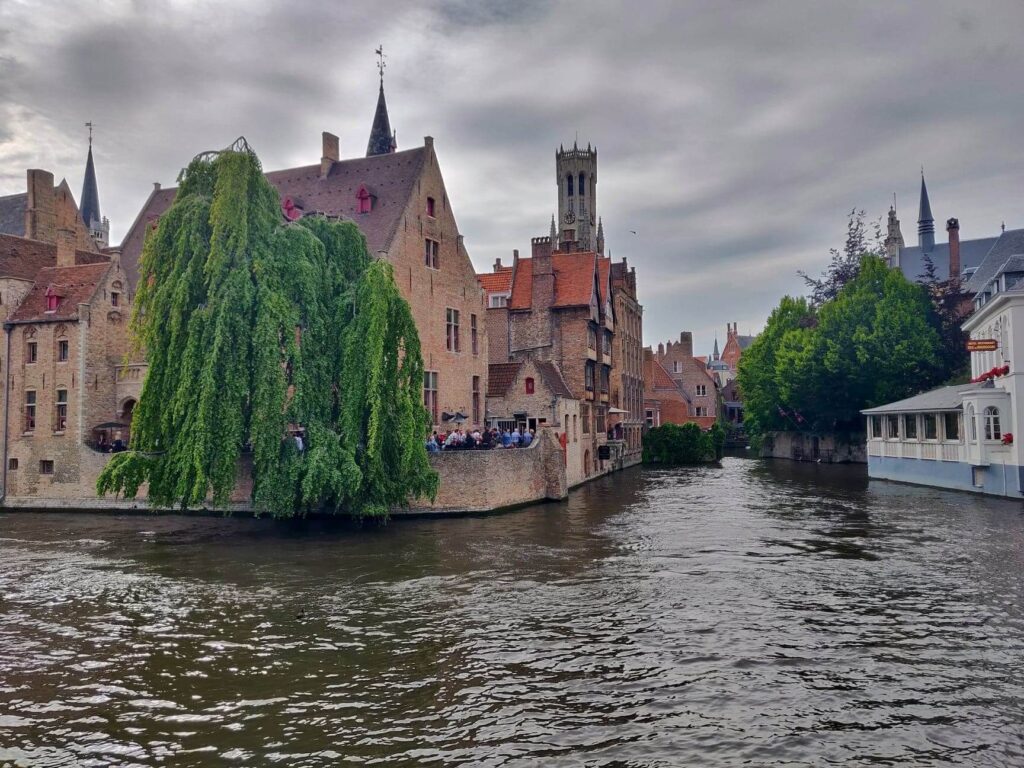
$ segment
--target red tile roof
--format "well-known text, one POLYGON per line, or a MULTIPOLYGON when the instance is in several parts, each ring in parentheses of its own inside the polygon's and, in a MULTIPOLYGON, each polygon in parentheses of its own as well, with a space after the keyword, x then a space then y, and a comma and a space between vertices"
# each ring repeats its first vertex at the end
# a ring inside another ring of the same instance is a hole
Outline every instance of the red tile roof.
MULTIPOLYGON (((552 307, 559 308, 589 305, 593 294, 593 287, 596 269, 598 278, 599 300, 603 303, 607 297, 610 260, 593 252, 555 252, 551 258, 555 281, 555 295, 552 307)), ((532 305, 533 258, 519 260, 516 270, 509 307, 513 309, 529 309, 532 305)))
MULTIPOLYGON (((373 254, 390 246, 417 180, 421 175, 428 153, 426 146, 400 152, 336 161, 326 178, 322 178, 320 164, 268 172, 264 175, 276 189, 282 199, 290 198, 296 207, 307 214, 317 212, 354 221, 366 237, 369 250, 373 254), (359 214, 358 191, 364 184, 375 198, 370 213, 359 214)), ((141 252, 147 225, 170 207, 177 189, 160 189, 152 195, 121 245, 123 266, 133 285, 137 282, 137 263, 141 252)))
POLYGON ((89 301, 95 293, 99 284, 106 275, 111 266, 111 262, 86 264, 66 267, 47 267, 40 270, 35 277, 35 282, 15 312, 8 319, 12 322, 70 320, 78 318, 78 305, 89 301), (56 312, 46 312, 46 292, 52 287, 60 298, 56 312))
POLYGON ((488 367, 488 372, 487 397, 503 397, 514 382, 521 366, 520 362, 490 364, 488 367))
POLYGON ((489 294, 496 293, 511 292, 513 271, 511 266, 499 268, 496 272, 478 274, 477 278, 483 290, 489 294))

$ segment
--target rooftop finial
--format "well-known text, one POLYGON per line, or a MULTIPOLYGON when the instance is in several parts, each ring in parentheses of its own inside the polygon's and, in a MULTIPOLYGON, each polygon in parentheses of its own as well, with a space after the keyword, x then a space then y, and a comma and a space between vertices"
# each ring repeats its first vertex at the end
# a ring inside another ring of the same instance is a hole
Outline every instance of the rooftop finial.
POLYGON ((380 44, 374 52, 377 54, 378 60, 377 64, 380 78, 380 83, 382 88, 384 71, 386 67, 385 55, 383 52, 383 44, 380 44))
POLYGON ((93 123, 90 121, 84 124, 88 129, 89 134, 88 137, 89 148, 91 149, 93 136, 93 123))

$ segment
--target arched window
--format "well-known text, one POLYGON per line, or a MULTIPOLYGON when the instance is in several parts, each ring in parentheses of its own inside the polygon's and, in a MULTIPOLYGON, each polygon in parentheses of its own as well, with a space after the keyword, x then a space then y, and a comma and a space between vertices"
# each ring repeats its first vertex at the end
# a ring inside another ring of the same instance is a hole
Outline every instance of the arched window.
POLYGON ((567 189, 567 195, 571 198, 574 194, 573 179, 573 174, 568 174, 566 179, 567 189))
POLYGON ((988 406, 984 412, 984 432, 986 440, 1000 440, 1002 436, 1001 434, 999 410, 993 406, 988 406))
POLYGON ((585 174, 581 172, 579 175, 578 184, 579 196, 583 197, 585 194, 585 174))
POLYGON ((975 410, 973 404, 968 405, 965 417, 967 424, 969 435, 970 442, 977 442, 977 424, 975 416, 975 410))

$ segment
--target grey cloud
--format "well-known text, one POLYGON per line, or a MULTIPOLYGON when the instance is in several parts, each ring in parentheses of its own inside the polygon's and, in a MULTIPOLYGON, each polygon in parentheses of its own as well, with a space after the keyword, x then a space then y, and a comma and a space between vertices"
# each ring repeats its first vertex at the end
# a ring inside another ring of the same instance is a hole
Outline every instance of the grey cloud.
POLYGON ((435 0, 417 4, 382 0, 373 4, 264 2, 188 5, 140 0, 120 10, 67 2, 44 24, 28 6, 0 5, 0 194, 21 189, 25 166, 48 166, 79 189, 84 155, 83 121, 97 122, 97 159, 103 205, 117 237, 128 227, 155 179, 168 184, 194 154, 246 134, 268 169, 317 161, 320 130, 338 132, 345 154, 364 150, 377 89, 373 50, 382 41, 388 54, 387 94, 400 147, 434 136, 460 226, 479 270, 546 231, 555 200, 553 149, 578 137, 600 148, 599 201, 611 250, 638 268, 647 342, 676 338, 681 328, 695 331, 698 351, 707 351, 728 321, 756 331, 781 295, 803 291, 796 269, 818 272, 844 236, 846 212, 856 206, 880 217, 896 191, 905 237, 914 241, 918 168, 925 165, 936 218, 959 216, 965 239, 997 232, 1000 221, 1022 226, 1019 127, 1024 109, 1021 50, 1016 39, 1024 9, 1016 0, 969 6, 950 0, 905 3, 595 2, 435 0))

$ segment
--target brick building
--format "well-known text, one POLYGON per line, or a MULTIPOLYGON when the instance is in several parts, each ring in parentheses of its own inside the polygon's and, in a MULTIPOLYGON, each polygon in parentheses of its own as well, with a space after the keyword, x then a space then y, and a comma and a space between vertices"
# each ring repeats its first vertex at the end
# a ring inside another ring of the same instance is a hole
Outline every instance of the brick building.
POLYGON ((87 499, 95 496, 95 479, 109 456, 103 448, 117 439, 127 443, 133 409, 141 386, 140 366, 124 364, 129 341, 126 326, 133 297, 116 253, 100 253, 110 223, 101 217, 90 145, 83 196, 90 209, 80 211, 65 180, 55 186, 51 172, 29 169, 26 193, 0 198, 0 299, 5 322, 5 358, 0 361, 6 381, 3 471, 4 499, 87 499))
MULTIPOLYGON (((489 362, 493 364, 509 361, 508 318, 508 303, 511 297, 513 267, 502 264, 501 259, 497 259, 491 273, 482 273, 478 275, 478 280, 483 291, 486 309, 486 322, 488 341, 489 362)), ((513 262, 518 262, 518 249, 513 254, 513 262)))
POLYGON ((691 414, 692 406, 689 398, 679 383, 672 378, 650 348, 645 348, 643 352, 645 391, 644 407, 645 411, 645 426, 653 429, 665 423, 683 424, 693 420, 691 414))
POLYGON ((727 323, 727 340, 721 352, 721 360, 726 363, 735 376, 738 371, 739 361, 743 353, 753 342, 757 337, 753 335, 742 335, 738 334, 737 323, 727 323))
MULTIPOLYGON (((488 363, 488 335, 483 294, 457 225, 431 137, 425 137, 423 146, 399 152, 390 124, 382 84, 365 157, 341 159, 338 136, 323 132, 321 158, 316 164, 266 173, 266 179, 279 191, 283 217, 294 219, 310 212, 354 221, 365 235, 370 252, 392 263, 398 288, 409 303, 419 333, 425 366, 424 399, 436 428, 446 428, 445 414, 474 414, 474 402, 481 413, 488 363)), ((122 263, 133 287, 139 278, 138 265, 145 233, 174 200, 176 189, 155 188, 122 243, 122 263)))
POLYGON ((599 460, 600 446, 605 445, 610 394, 614 321, 610 297, 610 261, 591 251, 579 251, 577 241, 566 240, 555 250, 550 237, 533 238, 531 258, 518 260, 513 266, 512 292, 508 307, 509 356, 511 361, 546 361, 556 365, 569 390, 580 403, 580 434, 586 476, 590 476, 609 469, 610 465, 599 460))
POLYGON ((659 343, 654 357, 664 368, 672 379, 681 386, 691 404, 690 417, 714 419, 718 411, 718 396, 716 380, 710 371, 707 362, 694 358, 692 336, 691 332, 681 332, 679 342, 659 343))
POLYGON ((644 392, 645 372, 643 356, 642 330, 643 310, 637 299, 635 267, 629 268, 625 258, 619 263, 610 263, 610 278, 613 315, 615 319, 613 343, 610 409, 610 420, 615 438, 624 442, 624 465, 639 463, 642 456, 642 437, 644 425, 644 392))

